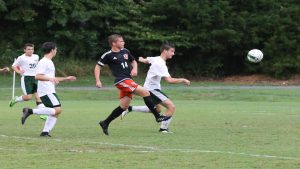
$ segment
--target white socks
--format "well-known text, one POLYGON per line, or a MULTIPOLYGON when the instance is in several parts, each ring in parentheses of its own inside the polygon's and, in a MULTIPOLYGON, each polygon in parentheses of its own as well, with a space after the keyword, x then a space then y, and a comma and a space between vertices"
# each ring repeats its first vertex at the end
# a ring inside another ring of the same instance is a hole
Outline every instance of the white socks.
POLYGON ((23 96, 18 96, 20 97, 17 97, 15 101, 18 102, 23 102, 24 101, 22 97, 23 96))
POLYGON ((170 122, 171 124, 172 116, 171 118, 165 121, 162 121, 161 123, 161 127, 159 128, 164 129, 168 129, 170 122))
POLYGON ((53 116, 49 116, 46 121, 43 129, 43 132, 50 132, 54 127, 56 123, 57 119, 57 118, 53 116))
POLYGON ((150 113, 151 112, 147 106, 132 106, 132 111, 137 112, 141 112, 150 113))
POLYGON ((45 108, 45 105, 43 103, 39 103, 41 104, 37 105, 36 109, 37 107, 37 109, 41 108, 45 108))
POLYGON ((53 108, 44 107, 44 108, 33 109, 33 114, 44 115, 55 115, 55 109, 53 108))

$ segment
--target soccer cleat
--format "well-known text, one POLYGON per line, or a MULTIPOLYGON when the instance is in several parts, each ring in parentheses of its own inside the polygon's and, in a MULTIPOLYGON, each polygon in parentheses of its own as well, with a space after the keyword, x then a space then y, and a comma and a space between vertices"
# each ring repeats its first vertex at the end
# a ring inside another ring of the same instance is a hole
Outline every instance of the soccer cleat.
POLYGON ((10 102, 9 106, 12 107, 17 103, 16 101, 17 97, 16 95, 10 102))
POLYGON ((106 125, 104 121, 100 121, 99 124, 100 125, 102 129, 104 134, 106 135, 110 135, 108 133, 108 127, 107 123, 106 125))
POLYGON ((160 127, 159 132, 162 133, 169 134, 173 134, 173 132, 172 132, 167 129, 161 129, 160 127))
POLYGON ((126 115, 128 115, 129 111, 127 108, 126 110, 122 112, 121 116, 121 120, 123 120, 126 115))
POLYGON ((51 135, 49 135, 49 132, 43 132, 39 135, 42 137, 51 137, 51 135))
POLYGON ((48 116, 46 115, 41 115, 39 116, 40 118, 41 119, 45 121, 48 119, 48 116))
POLYGON ((23 126, 25 122, 28 117, 32 114, 33 114, 32 111, 32 109, 28 108, 23 108, 23 115, 21 119, 21 122, 23 126))
POLYGON ((160 122, 165 121, 171 118, 171 116, 167 116, 161 115, 157 118, 156 117, 156 122, 160 122))

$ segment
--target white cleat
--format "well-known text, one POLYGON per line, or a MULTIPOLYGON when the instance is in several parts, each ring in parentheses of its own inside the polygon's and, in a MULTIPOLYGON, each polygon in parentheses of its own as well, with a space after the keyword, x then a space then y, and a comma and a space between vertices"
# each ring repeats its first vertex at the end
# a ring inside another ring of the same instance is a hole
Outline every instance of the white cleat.
POLYGON ((129 110, 127 108, 126 110, 122 112, 121 116, 121 120, 123 120, 125 116, 129 113, 129 110))

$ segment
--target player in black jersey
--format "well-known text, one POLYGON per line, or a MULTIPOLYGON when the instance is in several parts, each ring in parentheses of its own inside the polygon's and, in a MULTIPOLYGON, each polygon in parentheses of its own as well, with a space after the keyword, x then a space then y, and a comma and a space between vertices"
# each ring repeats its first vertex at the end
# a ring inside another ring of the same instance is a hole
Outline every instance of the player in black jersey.
POLYGON ((101 69, 105 64, 109 65, 111 71, 115 79, 114 85, 120 90, 120 105, 112 111, 112 113, 104 120, 99 122, 104 134, 108 135, 108 127, 111 122, 112 121, 122 114, 122 112, 128 108, 132 99, 133 93, 143 97, 144 101, 147 106, 151 111, 155 117, 157 122, 168 120, 171 117, 160 115, 156 109, 151 97, 149 91, 143 87, 137 84, 132 80, 132 76, 137 76, 137 63, 134 58, 128 50, 123 47, 125 43, 122 36, 117 34, 113 34, 108 37, 108 41, 110 46, 111 46, 111 50, 103 54, 97 63, 94 71, 96 82, 96 87, 101 88, 102 84, 100 80, 100 75, 101 69))

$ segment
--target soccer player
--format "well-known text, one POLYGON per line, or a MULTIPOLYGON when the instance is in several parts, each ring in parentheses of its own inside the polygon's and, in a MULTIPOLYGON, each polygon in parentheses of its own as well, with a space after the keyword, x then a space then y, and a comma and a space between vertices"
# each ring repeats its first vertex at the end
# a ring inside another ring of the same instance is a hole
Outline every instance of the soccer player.
POLYGON ((3 67, 5 68, 0 68, 0 72, 9 72, 10 71, 9 67, 3 67))
POLYGON ((96 82, 96 87, 101 88, 102 84, 100 80, 101 68, 106 64, 109 66, 112 73, 115 78, 114 84, 120 91, 119 95, 120 99, 120 105, 114 109, 108 117, 104 120, 99 122, 99 124, 102 129, 104 134, 108 136, 108 127, 111 122, 116 118, 121 115, 121 113, 127 109, 130 104, 133 94, 136 94, 143 97, 145 103, 149 109, 155 117, 157 122, 165 121, 171 117, 169 117, 160 115, 157 111, 148 91, 144 88, 136 83, 132 80, 132 76, 137 76, 137 63, 134 58, 128 50, 123 47, 125 43, 122 36, 117 34, 113 34, 108 37, 108 42, 111 47, 111 50, 103 54, 96 65, 94 71, 96 82))
MULTIPOLYGON (((9 106, 11 107, 15 105, 18 102, 28 101, 32 99, 32 95, 34 95, 36 100, 36 104, 38 108, 40 107, 44 107, 44 106, 41 101, 41 100, 37 94, 37 80, 35 80, 36 71, 36 67, 39 60, 39 56, 35 54, 34 53, 34 44, 26 43, 24 46, 24 54, 23 54, 16 59, 12 65, 12 69, 17 73, 21 75, 21 87, 23 94, 22 96, 15 96, 10 102, 9 106)), ((46 120, 48 116, 40 116, 41 119, 46 120)))
MULTIPOLYGON (((174 78, 169 74, 168 69, 166 65, 166 60, 171 59, 175 53, 175 45, 168 43, 163 43, 160 49, 161 53, 160 56, 143 58, 144 57, 139 57, 139 61, 146 64, 151 64, 149 69, 147 75, 144 85, 145 88, 150 91, 151 96, 155 102, 158 109, 161 110, 161 106, 164 106, 166 108, 165 115, 171 117, 171 118, 165 121, 162 121, 159 132, 166 133, 172 133, 168 130, 173 115, 175 111, 175 105, 167 95, 161 91, 161 86, 160 82, 162 77, 168 83, 182 83, 186 85, 190 85, 190 81, 184 78, 174 78)), ((122 113, 121 118, 123 119, 128 113, 132 111, 143 112, 149 112, 149 109, 145 106, 130 106, 127 110, 122 113)))
POLYGON ((38 82, 38 87, 37 92, 41 100, 46 107, 37 109, 23 108, 23 114, 21 120, 23 126, 28 117, 33 114, 40 115, 47 115, 49 116, 45 123, 43 130, 40 136, 45 137, 51 137, 48 133, 52 130, 56 123, 58 116, 61 114, 62 110, 60 101, 56 93, 55 87, 59 82, 66 81, 76 81, 76 76, 60 77, 55 77, 55 67, 52 59, 56 56, 57 50, 56 44, 52 42, 46 42, 42 45, 42 49, 44 53, 44 57, 38 62, 35 78, 38 82))

